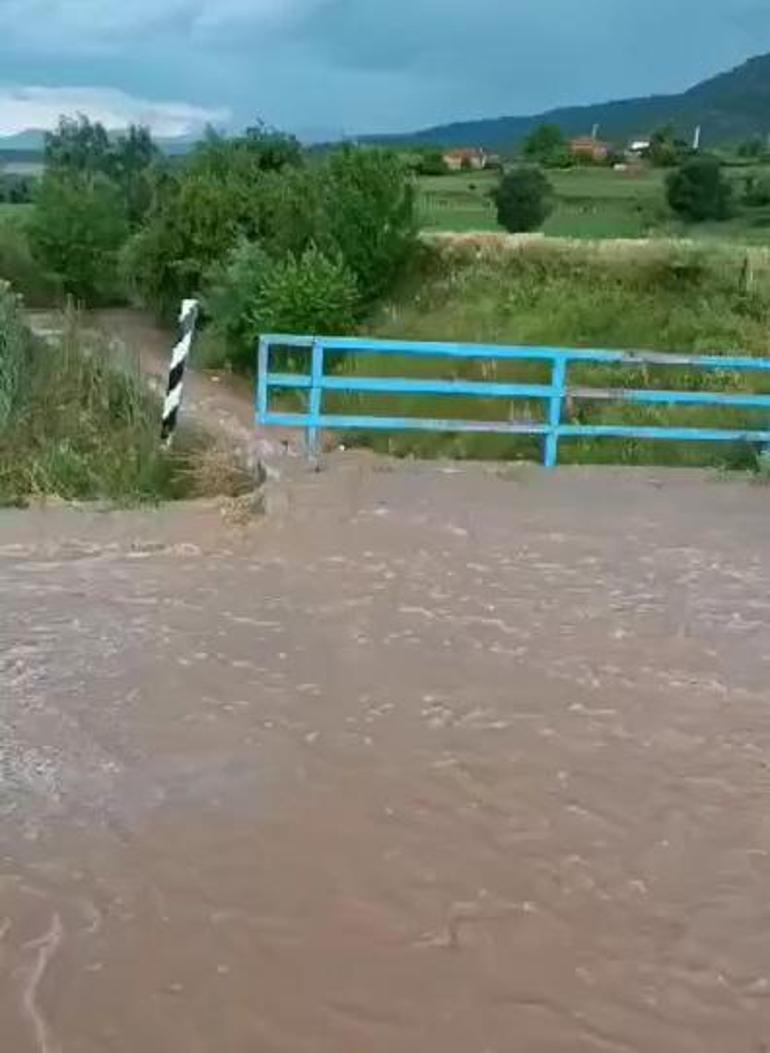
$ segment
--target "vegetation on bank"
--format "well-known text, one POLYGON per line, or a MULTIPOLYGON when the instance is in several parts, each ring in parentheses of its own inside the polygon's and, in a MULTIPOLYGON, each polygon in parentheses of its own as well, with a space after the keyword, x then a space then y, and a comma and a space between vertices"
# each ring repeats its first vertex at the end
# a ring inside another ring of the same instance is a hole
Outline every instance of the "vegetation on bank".
MULTIPOLYGON (((126 504, 201 494, 203 480, 209 493, 222 492, 223 478, 204 477, 201 470, 211 449, 211 440, 201 434, 184 436, 172 454, 160 445, 160 402, 130 361, 117 361, 102 339, 85 332, 72 315, 61 340, 54 346, 36 339, 24 323, 18 298, 0 281, 0 505, 22 505, 32 498, 53 495, 66 500, 107 500, 126 504)), ((233 472, 223 481, 231 488, 233 472)))
MULTIPOLYGON (((95 305, 126 296, 170 319, 184 296, 203 297, 205 329, 200 351, 206 364, 251 370, 257 335, 266 331, 318 332, 474 342, 765 353, 770 311, 770 280, 765 257, 735 248, 700 249, 690 243, 565 243, 549 239, 420 241, 414 175, 397 154, 377 149, 347 147, 320 157, 307 156, 293 139, 260 126, 230 141, 212 135, 187 158, 171 162, 159 156, 148 135, 138 128, 113 141, 97 125, 67 120, 48 139, 47 168, 33 208, 17 221, 0 214, 0 271, 12 275, 34 303, 52 291, 95 305)), ((157 447, 157 407, 136 378, 112 368, 104 348, 72 339, 53 357, 26 337, 7 346, 24 347, 25 385, 17 390, 3 435, 5 496, 51 490, 66 496, 155 496, 183 489, 183 477, 157 447)), ((604 168, 541 169, 527 165, 493 177, 474 172, 456 176, 512 229, 535 228, 551 210, 553 185, 558 204, 545 229, 556 223, 565 200, 590 217, 589 195, 601 192, 618 207, 647 216, 662 214, 666 198, 691 220, 722 216, 738 202, 758 215, 770 207, 768 187, 755 171, 730 189, 719 163, 688 157, 666 181, 663 167, 641 177, 604 168), (646 186, 642 203, 632 195, 646 186)), ((413 434, 391 438, 363 433, 346 439, 399 454, 443 454, 462 457, 540 457, 536 441, 495 436, 413 434)), ((434 417, 540 420, 543 404, 453 399, 339 399, 329 399, 331 407, 434 417)), ((565 444, 565 459, 752 464, 755 450, 606 441, 565 444)), ((569 408, 583 422, 754 424, 752 413, 698 408, 630 407, 599 402, 569 408)), ((443 376, 545 379, 538 365, 497 366, 476 361, 443 368, 443 376)), ((367 356, 335 366, 412 375, 437 364, 367 356)), ((646 369, 603 376, 595 367, 584 370, 586 382, 644 385, 663 379, 646 369)), ((760 389, 761 377, 719 375, 724 390, 760 389)), ((686 369, 667 374, 665 384, 685 388, 704 381, 686 369)), ((12 310, 0 325, 15 331, 12 310)), ((456 177, 440 176, 443 187, 456 177)))
MULTIPOLYGON (((369 331, 376 337, 488 343, 663 350, 673 352, 766 355, 770 328, 770 254, 728 248, 710 249, 679 243, 593 243, 523 239, 500 242, 497 238, 437 239, 414 280, 380 314, 369 331)), ((563 442, 561 461, 757 467, 759 452, 745 444, 677 444, 606 440, 563 442)), ((399 455, 541 459, 538 440, 491 435, 407 433, 388 436, 371 432, 346 435, 343 440, 399 455)), ((358 396, 345 398, 345 412, 493 420, 543 418, 544 402, 425 397, 358 396)), ((635 406, 601 402, 580 402, 569 408, 575 422, 730 427, 766 427, 765 415, 757 411, 697 407, 635 406)), ((768 374, 701 373, 683 368, 611 369, 590 366, 573 369, 571 383, 604 386, 655 386, 687 390, 708 385, 716 390, 770 392, 768 374)), ((547 366, 528 363, 491 363, 470 360, 441 364, 441 378, 549 381, 547 366)), ((357 357, 348 367, 367 374, 437 376, 435 361, 374 355, 357 357)))

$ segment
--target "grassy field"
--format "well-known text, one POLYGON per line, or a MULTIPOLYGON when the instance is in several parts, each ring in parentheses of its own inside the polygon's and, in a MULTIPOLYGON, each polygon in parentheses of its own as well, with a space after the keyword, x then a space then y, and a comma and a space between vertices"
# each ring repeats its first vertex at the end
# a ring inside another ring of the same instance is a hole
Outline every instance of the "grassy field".
POLYGON ((33 206, 26 204, 8 204, 0 202, 0 226, 10 223, 23 223, 29 215, 33 206))
MULTIPOLYGON (((544 226, 545 235, 586 239, 635 238, 680 236, 737 242, 752 245, 770 245, 770 208, 738 208, 737 214, 727 222, 684 226, 673 217, 665 203, 665 170, 648 168, 637 171, 618 172, 605 168, 574 168, 548 172, 556 193, 556 208, 544 226)), ((440 177, 426 177, 420 180, 419 206, 421 225, 425 231, 451 231, 460 233, 499 230, 489 193, 497 181, 496 173, 469 172, 440 177)), ((748 169, 728 169, 728 175, 735 184, 736 198, 740 199, 748 169)), ((751 169, 752 175, 770 178, 770 169, 757 166, 751 169)))
MULTIPOLYGON (((770 253, 753 252, 751 280, 745 278, 746 249, 704 246, 660 240, 629 247, 628 243, 538 240, 502 248, 499 243, 470 238, 441 245, 421 276, 375 319, 369 330, 375 337, 483 343, 645 349, 689 353, 734 353, 739 349, 750 355, 767 355, 770 340, 770 253)), ((561 462, 649 463, 750 468, 759 464, 757 451, 746 444, 683 444, 607 439, 564 442, 561 462)), ((327 404, 331 411, 482 420, 543 420, 543 401, 466 399, 450 396, 367 396, 331 396, 327 404)), ((414 433, 392 435, 351 433, 343 441, 401 455, 496 459, 541 459, 539 440, 492 435, 414 433)), ((638 406, 602 401, 581 403, 567 411, 582 423, 741 427, 766 427, 766 413, 711 407, 638 406)), ((502 363, 455 360, 451 362, 369 355, 357 357, 350 365, 359 374, 533 382, 548 382, 547 366, 537 363, 502 363)), ((703 375, 685 368, 657 367, 626 368, 587 366, 572 369, 571 384, 688 389, 703 387, 703 375)), ((719 373, 708 379, 713 390, 770 392, 770 379, 765 375, 719 373)))

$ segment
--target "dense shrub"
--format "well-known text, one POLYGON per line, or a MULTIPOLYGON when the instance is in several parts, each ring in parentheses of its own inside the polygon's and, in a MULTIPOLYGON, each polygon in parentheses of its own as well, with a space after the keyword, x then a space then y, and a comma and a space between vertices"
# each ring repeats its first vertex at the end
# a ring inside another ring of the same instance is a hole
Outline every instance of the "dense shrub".
POLYGON ((255 345, 258 333, 255 317, 257 304, 262 292, 265 275, 273 262, 259 243, 241 239, 231 250, 223 262, 212 268, 208 276, 204 303, 207 315, 212 319, 212 332, 223 353, 218 355, 209 354, 209 365, 228 363, 241 368, 247 368, 253 364, 255 345))
POLYGON ((0 218, 0 281, 4 280, 10 282, 17 291, 23 295, 26 303, 30 306, 47 306, 59 299, 60 287, 53 277, 45 273, 41 267, 40 261, 33 256, 28 234, 26 216, 18 219, 0 218))
POLYGON ((354 328, 359 301, 359 296, 355 276, 341 257, 328 257, 311 245, 300 257, 290 255, 266 270, 255 305, 253 318, 258 331, 336 335, 346 335, 354 328))
POLYGON ((126 203, 118 188, 104 176, 52 171, 46 174, 42 182, 35 211, 29 223, 29 234, 34 254, 44 269, 52 275, 65 291, 87 302, 108 301, 116 296, 118 251, 128 235, 129 226, 126 203))
POLYGON ((31 177, 10 173, 4 173, 0 172, 0 203, 17 205, 30 203, 33 197, 34 181, 31 177))
POLYGON ((424 176, 442 176, 449 173, 449 169, 445 161, 443 151, 436 149, 434 150, 425 150, 417 157, 412 166, 416 174, 424 176))
POLYGON ((523 232, 535 230, 543 224, 553 209, 553 191, 549 181, 540 169, 532 166, 519 166, 504 175, 492 196, 497 208, 498 223, 509 232, 523 232))
MULTIPOLYGON (((253 363, 258 335, 267 331, 333 335, 346 334, 354 328, 360 303, 355 277, 339 256, 326 256, 312 244, 300 255, 289 254, 275 262, 259 244, 242 240, 229 253, 224 263, 212 270, 205 302, 206 309, 213 321, 213 333, 223 346, 225 360, 236 367, 249 368, 253 363)), ((209 364, 216 360, 209 355, 209 364)))
POLYGON ((746 179, 743 202, 750 207, 765 207, 770 205, 770 179, 766 176, 758 176, 752 175, 746 179))
POLYGON ((668 176, 666 185, 668 202, 673 211, 686 220, 693 222, 712 220, 723 220, 729 217, 732 192, 731 186, 724 176, 721 165, 718 159, 706 156, 700 156, 688 160, 668 176))

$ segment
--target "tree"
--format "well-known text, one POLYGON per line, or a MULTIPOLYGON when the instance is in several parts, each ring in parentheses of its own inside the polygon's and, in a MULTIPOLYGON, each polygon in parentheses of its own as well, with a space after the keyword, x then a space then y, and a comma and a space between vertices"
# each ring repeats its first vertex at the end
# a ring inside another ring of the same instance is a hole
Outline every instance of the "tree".
POLYGON ((568 145, 562 131, 558 126, 551 124, 541 124, 532 131, 525 139, 522 146, 522 155, 529 161, 548 167, 565 167, 571 163, 571 157, 568 145))
POLYGON ((419 157, 416 162, 415 167, 417 174, 425 176, 439 176, 447 174, 449 170, 445 160, 443 151, 439 149, 433 149, 431 150, 425 150, 419 157))
POLYGON ((738 147, 737 152, 739 157, 746 159, 757 160, 763 157, 766 152, 766 141, 760 136, 755 136, 742 142, 738 147))
POLYGON ((100 174, 54 170, 46 173, 42 181, 34 214, 30 222, 29 233, 34 253, 48 271, 56 277, 65 291, 88 302, 110 299, 115 293, 117 282, 116 266, 118 251, 128 235, 129 227, 125 203, 116 185, 100 174))
POLYGON ((317 243, 326 251, 337 251, 356 277, 361 296, 369 303, 389 290, 416 245, 417 229, 413 183, 401 158, 391 151, 362 147, 346 147, 331 154, 319 173, 323 186, 324 228, 317 243))
POLYGON ((708 156, 699 156, 686 161, 675 171, 669 174, 667 181, 667 196, 670 207, 685 220, 696 222, 708 220, 724 220, 729 216, 732 193, 731 184, 725 179, 719 159, 708 156))
POLYGON ((92 173, 101 172, 107 174, 111 146, 109 136, 103 125, 98 122, 91 122, 87 116, 79 114, 75 117, 62 116, 55 131, 49 132, 45 134, 44 155, 46 168, 50 170, 62 170, 79 173, 88 172, 92 173))
POLYGON ((278 147, 271 132, 264 141, 256 134, 230 142, 214 135, 178 170, 157 173, 152 204, 142 229, 132 238, 122 254, 122 269, 129 285, 140 300, 166 315, 175 309, 179 300, 207 287, 207 279, 241 239, 255 244, 276 264, 290 256, 309 267, 305 254, 312 245, 327 261, 342 260, 355 278, 359 297, 367 304, 388 290, 415 246, 417 234, 413 182, 405 162, 391 152, 367 148, 343 148, 313 166, 295 162, 291 146, 278 147))
POLYGON ((105 161, 104 171, 119 187, 125 198, 128 216, 132 227, 137 228, 149 208, 152 192, 151 171, 160 158, 160 152, 147 126, 130 125, 125 134, 120 136, 112 143, 105 161))
POLYGON ((681 163, 689 151, 687 144, 676 136, 674 124, 667 124, 654 132, 650 140, 650 146, 647 154, 650 161, 657 167, 673 167, 681 163))
POLYGON ((497 207, 497 216, 499 224, 511 233, 535 230, 541 226, 553 210, 553 188, 548 179, 540 169, 534 166, 518 166, 504 175, 498 186, 493 192, 493 199, 497 207))
POLYGON ((303 166, 303 157, 301 145, 295 137, 282 133, 259 122, 240 136, 228 138, 209 128, 203 141, 195 148, 189 165, 196 170, 224 176, 231 175, 235 170, 241 173, 278 172, 303 166))
POLYGON ((126 201, 127 214, 132 227, 137 228, 149 206, 151 195, 150 171, 161 156, 148 128, 131 124, 125 133, 113 139, 101 123, 92 122, 82 114, 74 118, 62 117, 56 130, 45 135, 45 160, 47 171, 75 174, 101 174, 115 183, 126 201))

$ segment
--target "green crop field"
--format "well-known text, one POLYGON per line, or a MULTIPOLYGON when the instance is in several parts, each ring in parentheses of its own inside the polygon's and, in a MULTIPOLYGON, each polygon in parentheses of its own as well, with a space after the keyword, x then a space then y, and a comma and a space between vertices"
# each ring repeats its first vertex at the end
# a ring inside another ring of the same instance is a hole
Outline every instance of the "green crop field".
MULTIPOLYGON (((757 245, 770 244, 770 208, 745 208, 740 205, 744 183, 748 175, 770 180, 770 167, 754 165, 750 170, 743 168, 728 169, 728 175, 734 184, 737 205, 734 217, 725 222, 685 226, 670 213, 665 200, 665 170, 648 168, 618 172, 607 168, 576 168, 547 172, 556 196, 556 207, 544 226, 546 235, 584 239, 638 238, 681 235, 712 240, 722 240, 757 245)), ((464 172, 445 176, 421 178, 419 182, 419 212, 421 225, 425 231, 467 232, 499 230, 490 193, 498 178, 496 173, 464 172)))
POLYGON ((6 204, 0 202, 0 225, 23 222, 28 217, 32 207, 31 205, 6 204))

